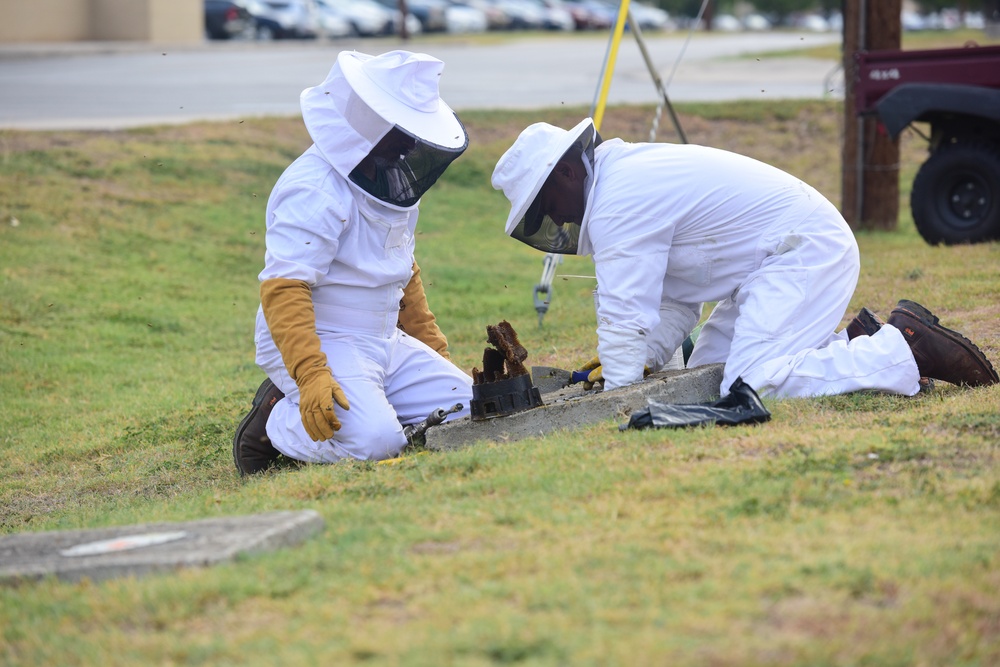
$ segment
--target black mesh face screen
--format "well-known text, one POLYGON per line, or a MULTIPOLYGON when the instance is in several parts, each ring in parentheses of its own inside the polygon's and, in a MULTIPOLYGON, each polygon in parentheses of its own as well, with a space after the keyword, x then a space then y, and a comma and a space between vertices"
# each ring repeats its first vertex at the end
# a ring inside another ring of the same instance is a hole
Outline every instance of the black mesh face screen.
POLYGON ((542 219, 537 232, 531 235, 525 235, 525 223, 523 219, 515 228, 510 236, 546 253, 567 254, 576 254, 579 244, 580 226, 572 223, 562 225, 558 225, 546 214, 542 219))
MULTIPOLYGON (((536 201, 529 206, 526 215, 517 224, 510 236, 546 253, 565 254, 577 254, 579 246, 580 225, 571 223, 559 225, 548 214, 543 214, 540 220, 535 220, 537 213, 536 201), (533 219, 535 224, 529 224, 533 219)), ((593 169, 595 143, 589 136, 581 139, 581 143, 574 146, 568 152, 579 153, 581 159, 593 169)))
POLYGON ((396 126, 372 149, 370 154, 350 173, 351 180, 374 197, 388 204, 406 208, 415 205, 445 171, 449 165, 463 153, 467 146, 467 140, 460 149, 448 149, 426 143, 396 126))

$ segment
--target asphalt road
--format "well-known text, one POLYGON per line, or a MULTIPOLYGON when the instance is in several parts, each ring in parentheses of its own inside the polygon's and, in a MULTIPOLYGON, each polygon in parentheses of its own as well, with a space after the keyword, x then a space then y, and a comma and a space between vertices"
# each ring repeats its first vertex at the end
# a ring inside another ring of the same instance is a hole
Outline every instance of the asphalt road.
MULTIPOLYGON (((321 83, 340 50, 353 49, 375 54, 401 47, 426 52, 445 62, 441 96, 456 110, 494 108, 542 108, 566 105, 589 106, 595 102, 607 54, 607 35, 580 35, 463 41, 423 39, 403 45, 398 39, 307 43, 207 43, 199 46, 169 47, 134 44, 0 45, 0 129, 111 129, 168 123, 298 114, 298 96, 304 88, 321 83)), ((839 33, 791 33, 695 35, 685 48, 686 33, 644 36, 650 56, 672 102, 841 96, 835 61, 785 55, 777 58, 756 57, 752 54, 782 52, 839 42, 839 33)), ((626 33, 619 50, 607 103, 655 103, 661 99, 635 40, 626 33)))

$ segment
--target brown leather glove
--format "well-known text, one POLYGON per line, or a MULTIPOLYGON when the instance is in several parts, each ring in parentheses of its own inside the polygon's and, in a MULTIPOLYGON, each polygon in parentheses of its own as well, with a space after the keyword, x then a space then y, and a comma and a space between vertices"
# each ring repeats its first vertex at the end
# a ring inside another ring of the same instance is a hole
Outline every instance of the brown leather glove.
POLYGON ((447 359, 451 359, 447 347, 447 340, 437 324, 435 318, 428 305, 420 274, 420 268, 414 260, 412 269, 414 274, 405 288, 400 304, 400 310, 398 320, 398 325, 401 330, 424 343, 447 359))
POLYGON ((341 387, 334 378, 316 332, 315 315, 309 286, 303 281, 280 278, 263 280, 260 289, 263 312, 272 336, 290 375, 296 381, 300 394, 300 416, 308 435, 315 441, 328 440, 341 426, 333 407, 334 402, 345 410, 349 409, 349 403, 341 387))

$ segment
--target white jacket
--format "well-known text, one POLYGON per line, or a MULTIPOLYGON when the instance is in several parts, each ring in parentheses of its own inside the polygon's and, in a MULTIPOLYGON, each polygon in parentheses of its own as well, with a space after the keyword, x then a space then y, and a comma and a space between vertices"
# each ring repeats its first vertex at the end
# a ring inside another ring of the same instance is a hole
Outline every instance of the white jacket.
POLYGON ((665 364, 699 320, 703 304, 730 298, 768 257, 795 245, 799 234, 845 234, 844 226, 800 229, 803 220, 825 200, 814 188, 778 169, 745 156, 697 145, 631 144, 615 139, 600 143, 595 152, 595 172, 581 229, 579 255, 592 254, 598 282, 598 353, 603 365, 606 390, 641 381, 644 363, 656 370, 665 364))
MULTIPOLYGON (((405 209, 381 202, 364 191, 347 177, 392 125, 359 103, 338 65, 333 66, 324 84, 303 91, 301 98, 303 120, 314 144, 288 167, 272 189, 266 209, 266 242, 265 265, 258 279, 283 278, 303 281, 311 287, 319 330, 338 322, 324 322, 324 313, 342 313, 362 306, 370 319, 384 323, 383 330, 394 328, 403 291, 411 277, 414 258, 414 235, 418 217, 417 203, 405 209)), ((259 362, 275 352, 264 316, 258 312, 256 336, 259 362)))

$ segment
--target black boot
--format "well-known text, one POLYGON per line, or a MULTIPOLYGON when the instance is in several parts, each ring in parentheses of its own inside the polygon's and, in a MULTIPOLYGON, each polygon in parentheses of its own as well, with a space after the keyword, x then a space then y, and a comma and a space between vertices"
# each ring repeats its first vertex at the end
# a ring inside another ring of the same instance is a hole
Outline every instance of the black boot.
POLYGON ((235 465, 241 476, 251 475, 266 470, 276 461, 280 454, 272 445, 266 433, 266 423, 274 405, 285 396, 270 379, 265 379, 257 391, 252 403, 252 408, 238 426, 233 442, 233 457, 235 465))

